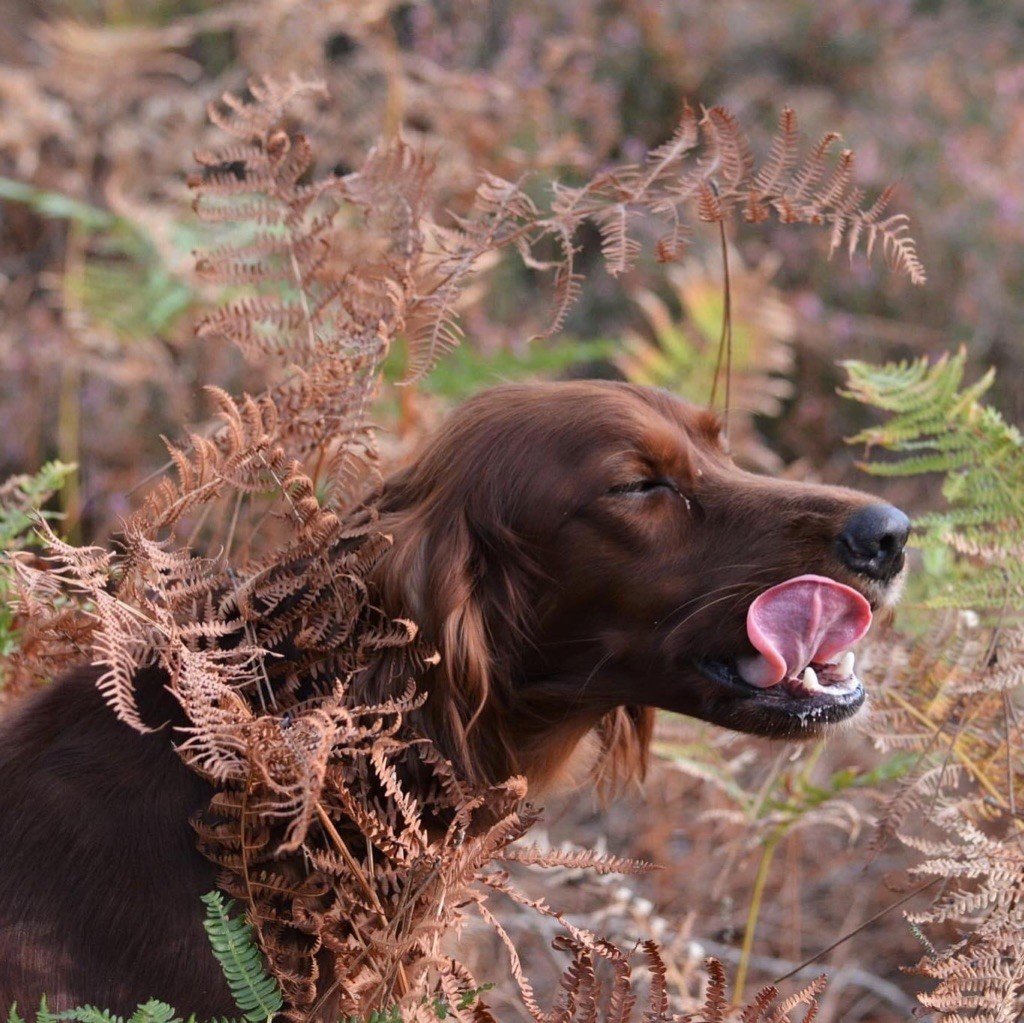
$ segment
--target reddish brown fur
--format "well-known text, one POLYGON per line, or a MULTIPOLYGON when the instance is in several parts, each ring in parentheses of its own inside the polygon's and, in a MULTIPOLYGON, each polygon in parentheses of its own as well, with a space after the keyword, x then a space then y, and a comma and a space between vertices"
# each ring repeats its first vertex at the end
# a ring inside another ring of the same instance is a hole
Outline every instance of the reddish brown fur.
MULTIPOLYGON (((785 736, 796 730, 772 706, 717 686, 694 667, 696 658, 733 656, 748 649, 743 618, 753 595, 778 582, 809 571, 856 585, 877 605, 888 589, 847 572, 835 555, 835 539, 850 514, 872 500, 854 491, 766 479, 737 470, 720 444, 718 419, 663 392, 617 384, 576 383, 499 387, 466 403, 413 464, 387 481, 380 501, 383 526, 395 543, 370 583, 387 611, 415 618, 441 657, 423 682, 430 696, 417 724, 468 774, 483 780, 523 772, 537 792, 563 779, 583 739, 596 735, 595 778, 613 780, 643 775, 654 707, 675 710, 744 731, 785 736), (613 488, 643 479, 666 483, 643 493, 618 493, 613 488)), ((0 877, 0 1005, 34 1006, 45 992, 53 1009, 90 1001, 124 1012, 152 996, 205 1018, 234 1012, 202 931, 199 895, 214 886, 213 870, 194 849, 188 819, 205 805, 211 792, 175 757, 169 729, 141 736, 115 720, 94 689, 95 669, 68 675, 8 717, 0 730, 0 832, 5 838, 0 877)), ((156 671, 140 673, 141 704, 150 723, 182 722, 156 671)), ((392 684, 385 662, 361 680, 365 697, 378 696, 392 684)))

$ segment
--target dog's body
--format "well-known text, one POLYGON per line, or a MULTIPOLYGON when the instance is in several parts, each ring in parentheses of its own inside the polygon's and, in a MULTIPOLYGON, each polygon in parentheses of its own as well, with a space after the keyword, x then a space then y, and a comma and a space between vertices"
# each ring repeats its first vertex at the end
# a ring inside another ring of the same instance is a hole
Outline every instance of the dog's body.
MULTIPOLYGON (((674 710, 743 731, 778 737, 810 736, 858 711, 865 694, 840 650, 866 630, 870 609, 892 599, 908 525, 902 514, 855 491, 768 480, 737 470, 722 447, 718 419, 663 393, 613 383, 505 386, 477 397, 458 411, 416 462, 390 479, 379 498, 382 527, 395 542, 369 582, 373 598, 390 614, 414 618, 442 657, 422 682, 429 699, 415 722, 465 773, 481 781, 523 772, 534 791, 567 779, 582 763, 593 776, 642 774, 654 707, 674 710)), ((189 819, 206 805, 212 792, 177 759, 168 728, 143 736, 115 719, 95 688, 96 670, 84 668, 32 698, 0 725, 0 1008, 14 1001, 29 1009, 46 993, 53 1009, 92 1001, 124 1013, 151 996, 206 1019, 234 1010, 202 929, 200 895, 214 887, 214 870, 195 850, 189 819)), ((158 670, 139 673, 140 708, 151 725, 185 723, 158 670)), ((367 699, 380 698, 385 672, 361 679, 367 699)))
MULTIPOLYGON (((0 830, 4 847, 0 886, 0 1003, 6 1011, 15 1000, 22 1012, 34 1013, 44 994, 52 1011, 90 1003, 125 1013, 152 996, 205 1019, 238 1014, 218 964, 211 955, 203 928, 201 896, 215 887, 215 867, 198 853, 190 820, 206 806, 212 793, 208 784, 182 764, 165 730, 142 735, 115 718, 96 687, 99 669, 80 669, 29 700, 5 721, 0 736, 0 830)), ((147 722, 181 721, 181 710, 163 687, 167 679, 154 671, 140 674, 139 692, 147 722)))

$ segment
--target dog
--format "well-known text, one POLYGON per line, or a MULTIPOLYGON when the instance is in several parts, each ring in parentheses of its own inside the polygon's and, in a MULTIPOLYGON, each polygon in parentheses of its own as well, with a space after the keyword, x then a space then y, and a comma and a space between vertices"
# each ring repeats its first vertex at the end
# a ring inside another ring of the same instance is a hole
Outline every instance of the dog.
MULTIPOLYGON (((511 384, 484 391, 457 409, 414 461, 388 479, 376 497, 382 529, 394 542, 369 579, 371 598, 391 615, 412 618, 440 656, 421 682, 427 697, 415 723, 471 780, 494 781, 522 773, 534 795, 590 780, 612 782, 643 776, 655 710, 678 712, 741 732, 782 739, 812 738, 854 717, 866 701, 852 649, 879 611, 898 597, 910 522, 902 512, 856 490, 766 478, 738 469, 728 452, 720 418, 660 390, 610 382, 511 384)), ((141 735, 116 719, 95 688, 100 669, 84 665, 27 700, 0 724, 0 1005, 33 1010, 44 993, 52 1010, 90 1002, 124 1013, 154 996, 203 1019, 236 1012, 203 930, 200 896, 215 886, 215 868, 196 851, 190 820, 210 801, 211 788, 178 759, 169 729, 141 735)), ((137 674, 139 706, 145 721, 187 724, 160 671, 153 667, 137 674)), ((382 696, 383 674, 369 671, 361 683, 368 700, 382 696)))

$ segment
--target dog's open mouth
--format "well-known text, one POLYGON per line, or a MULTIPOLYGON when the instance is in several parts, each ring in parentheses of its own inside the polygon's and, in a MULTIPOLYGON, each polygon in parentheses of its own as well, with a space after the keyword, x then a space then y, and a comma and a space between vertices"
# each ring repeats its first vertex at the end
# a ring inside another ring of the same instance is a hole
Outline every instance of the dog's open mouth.
POLYGON ((775 586, 756 597, 747 612, 747 635, 754 652, 731 660, 704 660, 698 666, 709 679, 745 690, 762 705, 802 720, 837 721, 853 714, 865 700, 864 689, 855 672, 855 656, 851 647, 867 633, 872 621, 871 605, 858 591, 826 577, 805 574, 775 586))

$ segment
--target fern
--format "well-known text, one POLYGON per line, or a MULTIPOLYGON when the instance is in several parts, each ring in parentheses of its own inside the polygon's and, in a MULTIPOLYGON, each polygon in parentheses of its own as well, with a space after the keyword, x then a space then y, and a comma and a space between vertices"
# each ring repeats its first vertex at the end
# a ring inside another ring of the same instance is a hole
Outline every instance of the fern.
MULTIPOLYGON (((8 656, 17 646, 19 639, 15 614, 9 602, 11 567, 3 555, 35 545, 37 541, 33 527, 39 517, 50 518, 54 513, 42 511, 42 506, 59 491, 77 467, 57 461, 46 463, 35 475, 12 477, 0 485, 0 657, 8 656)), ((4 683, 5 673, 0 669, 0 686, 4 683)))
POLYGON ((40 514, 46 518, 52 517, 52 513, 39 511, 43 505, 64 486, 71 474, 76 471, 76 466, 65 464, 59 461, 47 462, 35 475, 12 477, 0 485, 0 553, 33 545, 36 541, 31 529, 40 514))
MULTIPOLYGON (((41 1001, 35 1017, 35 1023, 126 1023, 125 1019, 109 1010, 89 1005, 76 1007, 56 1013, 50 1012, 45 995, 41 1001)), ((169 1004, 152 999, 139 1005, 128 1019, 127 1023, 183 1023, 181 1016, 169 1004)), ((7 1023, 25 1023, 14 1005, 9 1011, 7 1023)), ((189 1018, 188 1023, 196 1023, 194 1016, 189 1018)), ((233 1023, 226 1020, 213 1023, 233 1023)))
POLYGON ((946 507, 916 520, 916 542, 927 550, 951 550, 960 576, 926 601, 931 607, 1024 608, 1024 435, 981 399, 995 378, 991 370, 975 383, 964 387, 965 350, 933 362, 925 359, 878 366, 853 361, 844 364, 849 377, 844 395, 889 413, 884 424, 864 430, 851 440, 889 452, 895 457, 863 463, 863 469, 877 476, 900 477, 940 472, 946 507))
MULTIPOLYGON (((128 1023, 176 1023, 179 1019, 174 1009, 169 1005, 158 1000, 151 1000, 138 1007, 129 1019, 128 1023)), ((75 1017, 79 1023, 103 1023, 98 1019, 83 1019, 75 1017)))
MULTIPOLYGON (((123 1023, 123 1018, 114 1014, 108 1010, 86 1005, 74 1008, 52 1016, 53 1020, 75 1021, 75 1023, 123 1023)), ((174 1015, 174 1010, 160 1002, 151 1002, 139 1007, 130 1019, 135 1023, 155 1023, 156 1017, 148 1015, 147 1011, 151 1005, 161 1006, 169 1010, 169 1014, 165 1017, 161 1017, 160 1023, 168 1023, 174 1015)), ((37 1016, 37 1023, 48 1023, 42 1011, 37 1016)))
POLYGON ((934 982, 930 991, 918 994, 919 1002, 943 1021, 988 1023, 1017 1018, 1024 986, 1020 962, 1022 867, 1016 794, 1022 782, 1021 724, 1015 712, 1024 670, 1024 435, 982 400, 993 381, 992 371, 966 386, 964 350, 933 362, 924 359, 881 366, 849 362, 846 395, 888 413, 885 422, 852 438, 889 454, 864 464, 866 471, 889 478, 941 473, 944 507, 917 520, 918 542, 941 585, 925 592, 927 606, 990 611, 983 625, 977 615, 940 616, 939 623, 918 640, 890 641, 884 652, 888 681, 875 712, 874 725, 879 745, 917 751, 917 765, 880 815, 879 836, 882 841, 894 836, 925 858, 911 872, 943 879, 942 893, 933 903, 906 916, 913 931, 928 951, 912 971, 934 982), (961 938, 948 948, 937 948, 920 925, 938 927, 937 940, 955 926, 961 938))
MULTIPOLYGON (((277 1014, 283 1006, 282 994, 276 981, 267 974, 259 948, 255 941, 252 928, 242 917, 230 917, 234 904, 225 900, 220 891, 213 891, 202 897, 207 910, 204 926, 207 932, 213 952, 220 964, 237 1005, 250 1023, 262 1023, 277 1014)), ((151 1023, 167 1023, 154 1019, 151 1023)))
MULTIPOLYGON (((352 1016, 344 1017, 339 1023, 402 1023, 402 1018, 399 1010, 397 1006, 393 1006, 387 1010, 373 1010, 367 1017, 352 1016)), ((439 1014, 440 1019, 446 1018, 439 1014)))
POLYGON ((818 997, 827 985, 824 975, 818 977, 802 989, 783 999, 774 985, 766 985, 755 994, 754 999, 740 1008, 729 996, 726 974, 721 962, 712 956, 705 961, 707 981, 704 1005, 697 1014, 685 1018, 692 1023, 722 1023, 735 1018, 738 1009, 741 1023, 793 1023, 793 1010, 799 1008, 804 1009, 800 1018, 806 1022, 812 1020, 817 1014, 819 1007, 818 997))

